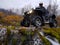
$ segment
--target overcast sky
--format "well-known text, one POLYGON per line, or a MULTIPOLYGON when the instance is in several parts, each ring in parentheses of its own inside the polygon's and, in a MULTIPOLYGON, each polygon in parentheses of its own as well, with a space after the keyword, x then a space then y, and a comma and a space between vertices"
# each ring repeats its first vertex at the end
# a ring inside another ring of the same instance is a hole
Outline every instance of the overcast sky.
MULTIPOLYGON (((41 2, 43 2, 45 7, 46 6, 49 4, 49 0, 0 0, 0 8, 10 9, 11 8, 21 8, 25 6, 26 5, 31 5, 33 7, 39 6, 37 5, 41 2)), ((58 3, 57 3, 59 6, 60 8, 60 0, 57 0, 58 3)), ((55 0, 51 1, 53 2, 55 0)))

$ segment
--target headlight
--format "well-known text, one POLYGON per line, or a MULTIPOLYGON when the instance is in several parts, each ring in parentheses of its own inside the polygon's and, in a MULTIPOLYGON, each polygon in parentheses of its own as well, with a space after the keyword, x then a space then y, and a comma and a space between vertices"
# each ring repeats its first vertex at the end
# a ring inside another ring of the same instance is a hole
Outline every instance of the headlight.
POLYGON ((31 10, 27 13, 29 14, 33 12, 33 10, 31 10))

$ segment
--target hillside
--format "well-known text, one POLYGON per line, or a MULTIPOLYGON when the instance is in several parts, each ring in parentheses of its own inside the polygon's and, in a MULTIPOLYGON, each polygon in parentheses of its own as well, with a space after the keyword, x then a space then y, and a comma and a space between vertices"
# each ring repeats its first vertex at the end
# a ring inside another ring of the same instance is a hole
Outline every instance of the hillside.
MULTIPOLYGON (((48 27, 47 28, 42 28, 42 29, 35 28, 33 29, 33 27, 32 28, 31 27, 20 27, 17 30, 16 27, 15 28, 13 26, 8 26, 8 27, 7 26, 5 28, 2 28, 0 26, 1 30, 0 33, 1 33, 1 35, 3 34, 3 36, 0 36, 3 37, 3 39, 0 38, 0 40, 2 40, 2 41, 0 41, 0 45, 4 44, 3 45, 16 45, 17 44, 17 45, 54 45, 55 44, 55 45, 60 45, 60 28, 48 28, 48 27), (2 33, 5 31, 5 34, 2 33), (6 36, 6 35, 8 35, 6 36), (28 38, 27 38, 28 37, 28 38), (4 42, 3 42, 4 41, 4 42)), ((4 26, 3 26, 4 27, 4 26)))
POLYGON ((23 19, 24 18, 20 15, 15 14, 11 13, 10 15, 8 12, 8 14, 2 11, 0 13, 0 24, 7 25, 20 25, 20 23, 23 19))

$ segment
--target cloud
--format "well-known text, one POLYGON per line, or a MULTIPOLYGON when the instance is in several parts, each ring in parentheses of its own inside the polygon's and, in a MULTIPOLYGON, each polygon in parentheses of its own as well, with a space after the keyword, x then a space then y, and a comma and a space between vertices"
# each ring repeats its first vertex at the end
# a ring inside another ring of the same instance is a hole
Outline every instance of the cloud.
MULTIPOLYGON (((37 7, 40 2, 43 2, 45 7, 46 6, 49 4, 49 0, 41 0, 43 1, 39 0, 0 0, 0 8, 7 8, 5 9, 10 8, 20 8, 24 6, 29 4, 33 6, 31 7, 37 7)), ((60 5, 60 0, 58 0, 58 4, 60 5)))

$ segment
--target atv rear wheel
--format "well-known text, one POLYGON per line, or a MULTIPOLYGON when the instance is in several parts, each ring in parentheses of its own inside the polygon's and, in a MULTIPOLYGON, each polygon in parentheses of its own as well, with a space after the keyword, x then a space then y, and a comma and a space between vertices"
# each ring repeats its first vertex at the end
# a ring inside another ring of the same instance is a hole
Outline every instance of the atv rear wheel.
POLYGON ((51 23, 49 23, 49 25, 51 28, 54 27, 56 28, 57 26, 57 21, 55 20, 51 23))

